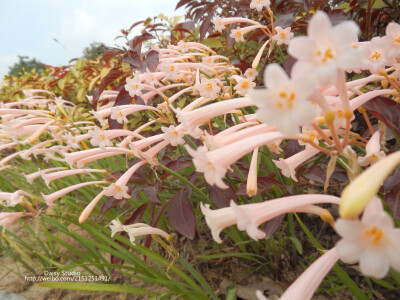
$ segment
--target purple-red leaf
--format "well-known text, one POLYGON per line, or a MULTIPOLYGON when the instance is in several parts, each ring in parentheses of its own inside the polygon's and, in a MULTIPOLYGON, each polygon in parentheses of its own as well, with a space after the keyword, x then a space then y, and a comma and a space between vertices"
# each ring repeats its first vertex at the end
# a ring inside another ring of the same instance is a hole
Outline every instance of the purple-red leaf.
POLYGON ((279 15, 275 22, 274 23, 275 26, 280 26, 280 27, 284 28, 288 27, 292 25, 295 19, 295 14, 293 13, 287 13, 285 14, 279 15))
POLYGON ((111 49, 104 52, 103 57, 104 61, 108 64, 111 59, 116 56, 125 52, 121 51, 123 50, 117 49, 111 49))
POLYGON ((131 216, 124 222, 124 225, 128 225, 140 222, 142 219, 142 217, 147 208, 149 204, 149 202, 147 202, 143 204, 136 209, 135 210, 131 216))
POLYGON ((375 117, 384 123, 392 130, 398 135, 400 135, 400 105, 388 98, 382 96, 378 96, 364 104, 363 107, 371 113, 375 117))
POLYGON ((284 153, 284 157, 285 159, 292 156, 297 153, 301 151, 302 149, 302 148, 299 144, 297 140, 291 140, 287 141, 287 142, 283 152, 284 153))
POLYGON ((227 189, 221 189, 214 185, 214 186, 207 185, 209 192, 209 196, 212 201, 218 208, 229 207, 230 205, 230 201, 233 200, 235 201, 237 197, 235 191, 229 182, 224 179, 223 178, 224 183, 229 186, 228 187, 227 189))
POLYGON ((153 50, 152 50, 150 51, 149 51, 146 57, 145 61, 147 65, 147 67, 151 72, 155 72, 156 69, 159 63, 159 54, 157 51, 153 50))
POLYGON ((268 238, 272 236, 279 227, 283 220, 286 215, 287 214, 283 214, 281 215, 276 217, 272 219, 264 224, 263 230, 266 234, 266 237, 264 238, 268 238))
POLYGON ((182 191, 173 196, 168 209, 168 217, 171 224, 173 228, 177 230, 178 232, 189 239, 194 239, 195 233, 196 223, 196 219, 193 207, 186 192, 182 191))

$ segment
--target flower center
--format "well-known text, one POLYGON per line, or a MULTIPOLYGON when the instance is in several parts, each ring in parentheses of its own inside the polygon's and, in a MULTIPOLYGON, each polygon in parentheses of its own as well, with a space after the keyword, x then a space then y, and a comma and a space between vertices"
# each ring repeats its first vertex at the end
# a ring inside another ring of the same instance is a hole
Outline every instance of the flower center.
POLYGON ((122 118, 123 116, 122 112, 119 112, 119 114, 122 118))
POLYGON ((74 139, 73 137, 71 141, 73 142, 71 143, 73 143, 77 142, 76 141, 75 137, 74 139))
POLYGON ((371 242, 376 246, 383 237, 384 236, 383 231, 374 226, 375 227, 373 227, 369 229, 364 231, 364 233, 367 237, 372 238, 371 242))
POLYGON ((284 32, 282 32, 278 35, 282 38, 280 39, 284 39, 286 37, 286 33, 284 32))
POLYGON ((293 107, 293 103, 296 95, 292 92, 293 93, 288 93, 284 91, 283 91, 279 93, 279 97, 282 99, 276 103, 277 107, 281 109, 282 108, 284 107, 284 104, 286 104, 286 108, 290 109, 291 108, 293 107))
POLYGON ((371 57, 371 59, 376 60, 376 61, 380 60, 382 53, 381 53, 377 51, 375 51, 371 57))
POLYGON ((99 135, 102 140, 105 140, 105 135, 103 134, 101 134, 99 135))
POLYGON ((172 134, 176 136, 178 136, 178 132, 176 131, 175 130, 172 134))
POLYGON ((242 35, 241 31, 239 30, 237 30, 236 33, 237 37, 239 37, 239 39, 242 35))
POLYGON ((138 83, 137 85, 136 83, 134 86, 134 89, 138 89, 139 87, 138 83))
POLYGON ((173 72, 175 68, 172 64, 170 67, 170 71, 173 72))
MULTIPOLYGON (((328 62, 328 60, 330 60, 334 59, 334 56, 331 48, 328 48, 323 55, 323 56, 321 60, 324 63, 328 62)), ((317 51, 317 55, 320 56, 322 55, 322 52, 321 51, 317 51)))
POLYGON ((248 88, 248 82, 246 79, 243 83, 242 81, 241 87, 244 88, 248 88))
POLYGON ((114 187, 116 191, 120 191, 121 189, 121 187, 116 185, 115 187, 114 187))
POLYGON ((214 87, 213 86, 212 83, 207 83, 206 86, 207 89, 210 90, 214 87))
POLYGON ((395 42, 400 43, 400 36, 396 38, 395 41, 395 42))

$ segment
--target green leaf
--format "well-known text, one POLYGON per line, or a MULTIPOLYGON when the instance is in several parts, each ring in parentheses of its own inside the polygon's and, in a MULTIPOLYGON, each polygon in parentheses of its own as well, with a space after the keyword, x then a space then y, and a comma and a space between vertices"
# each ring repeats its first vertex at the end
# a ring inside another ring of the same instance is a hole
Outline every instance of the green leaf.
POLYGON ((202 43, 211 48, 219 48, 223 46, 223 45, 218 37, 214 37, 216 38, 208 38, 204 40, 203 41, 202 43))
POLYGON ((290 239, 288 240, 292 240, 291 241, 299 254, 301 255, 303 254, 303 250, 302 246, 300 242, 296 237, 292 236, 288 238, 290 239))

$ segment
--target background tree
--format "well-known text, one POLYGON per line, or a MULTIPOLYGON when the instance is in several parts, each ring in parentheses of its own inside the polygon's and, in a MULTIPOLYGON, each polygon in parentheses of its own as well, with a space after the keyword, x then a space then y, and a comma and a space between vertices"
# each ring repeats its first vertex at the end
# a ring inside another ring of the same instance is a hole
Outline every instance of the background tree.
POLYGON ((42 70, 46 68, 46 66, 35 58, 29 59, 29 57, 27 56, 22 56, 18 55, 19 61, 16 63, 11 67, 9 67, 9 70, 8 75, 11 76, 19 76, 26 72, 30 72, 34 69, 40 72, 42 70))

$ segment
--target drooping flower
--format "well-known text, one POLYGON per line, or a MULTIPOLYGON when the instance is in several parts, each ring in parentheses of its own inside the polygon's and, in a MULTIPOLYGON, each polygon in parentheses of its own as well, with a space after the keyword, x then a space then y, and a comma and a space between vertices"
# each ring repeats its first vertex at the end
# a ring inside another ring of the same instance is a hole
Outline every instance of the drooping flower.
POLYGON ((391 265, 395 270, 400 271, 400 256, 398 255, 400 251, 400 229, 394 228, 393 220, 389 214, 384 211, 380 211, 368 215, 360 220, 352 220, 338 219, 335 225, 335 229, 342 238, 336 245, 339 257, 345 262, 350 263, 359 262, 361 273, 367 276, 378 278, 383 278, 388 272, 391 265))
POLYGON ((166 127, 161 127, 161 129, 164 133, 164 139, 168 141, 173 146, 181 145, 185 143, 185 142, 183 139, 184 133, 185 135, 184 131, 181 130, 181 128, 178 128, 172 125, 171 124, 168 128, 166 127))
POLYGON ((218 84, 218 80, 214 78, 212 79, 203 78, 200 84, 197 88, 200 93, 200 96, 213 100, 215 99, 217 95, 221 90, 220 86, 218 84))
POLYGON ((244 76, 247 78, 252 81, 254 81, 258 74, 258 73, 255 69, 251 68, 249 68, 245 71, 244 76))
POLYGON ((33 216, 33 214, 32 213, 18 212, 0 212, 0 226, 4 227, 3 228, 3 232, 5 231, 6 227, 10 225, 20 218, 27 216, 33 216))
POLYGON ((90 141, 93 146, 98 146, 103 149, 108 146, 112 146, 113 144, 111 140, 109 140, 109 135, 108 131, 104 130, 102 130, 98 127, 96 125, 93 129, 88 131, 88 134, 92 137, 90 141))
POLYGON ((141 82, 141 81, 138 76, 133 77, 135 78, 126 78, 126 81, 125 90, 129 92, 129 94, 131 97, 140 96, 142 95, 142 91, 143 85, 141 82))
POLYGON ((128 120, 126 116, 126 113, 120 107, 116 106, 111 108, 111 119, 112 119, 116 120, 119 124, 123 124, 128 122, 128 120))
POLYGON ((291 32, 291 27, 288 27, 284 29, 282 27, 278 26, 276 28, 275 26, 276 33, 275 35, 271 37, 271 39, 277 41, 277 44, 280 45, 284 44, 288 45, 290 44, 290 40, 293 38, 294 34, 294 33, 291 32))
POLYGON ((305 98, 311 94, 316 86, 316 81, 311 77, 306 76, 294 78, 293 80, 289 79, 284 70, 278 64, 271 64, 267 66, 264 75, 264 79, 267 89, 255 89, 249 92, 249 97, 259 108, 257 115, 262 121, 270 125, 276 125, 280 132, 288 136, 296 136, 299 132, 299 126, 311 123, 316 115, 315 108, 305 98))
POLYGON ((252 0, 250 4, 250 8, 253 9, 255 9, 260 12, 263 8, 264 7, 269 7, 271 3, 270 4, 270 0, 252 0))
POLYGON ((294 72, 303 74, 312 73, 316 73, 321 84, 335 83, 337 78, 337 68, 348 69, 358 68, 362 63, 362 59, 357 50, 351 46, 357 38, 359 29, 355 22, 351 21, 345 21, 333 27, 327 14, 321 11, 317 11, 309 22, 308 31, 308 36, 295 37, 291 41, 288 50, 289 54, 298 60, 294 66, 294 72))
POLYGON ((117 185, 114 183, 105 188, 104 186, 104 195, 108 196, 112 196, 116 199, 131 198, 131 197, 127 192, 129 188, 125 185, 123 186, 117 185))
POLYGON ((358 159, 357 160, 360 166, 366 166, 370 164, 372 165, 372 164, 385 157, 386 156, 385 152, 381 151, 380 131, 376 131, 372 136, 368 142, 366 146, 366 155, 363 157, 358 157, 358 159))
POLYGON ((248 93, 248 91, 252 90, 256 85, 252 80, 248 78, 244 78, 240 76, 234 75, 235 76, 231 76, 237 81, 237 83, 234 88, 238 93, 239 95, 244 96, 248 93))

